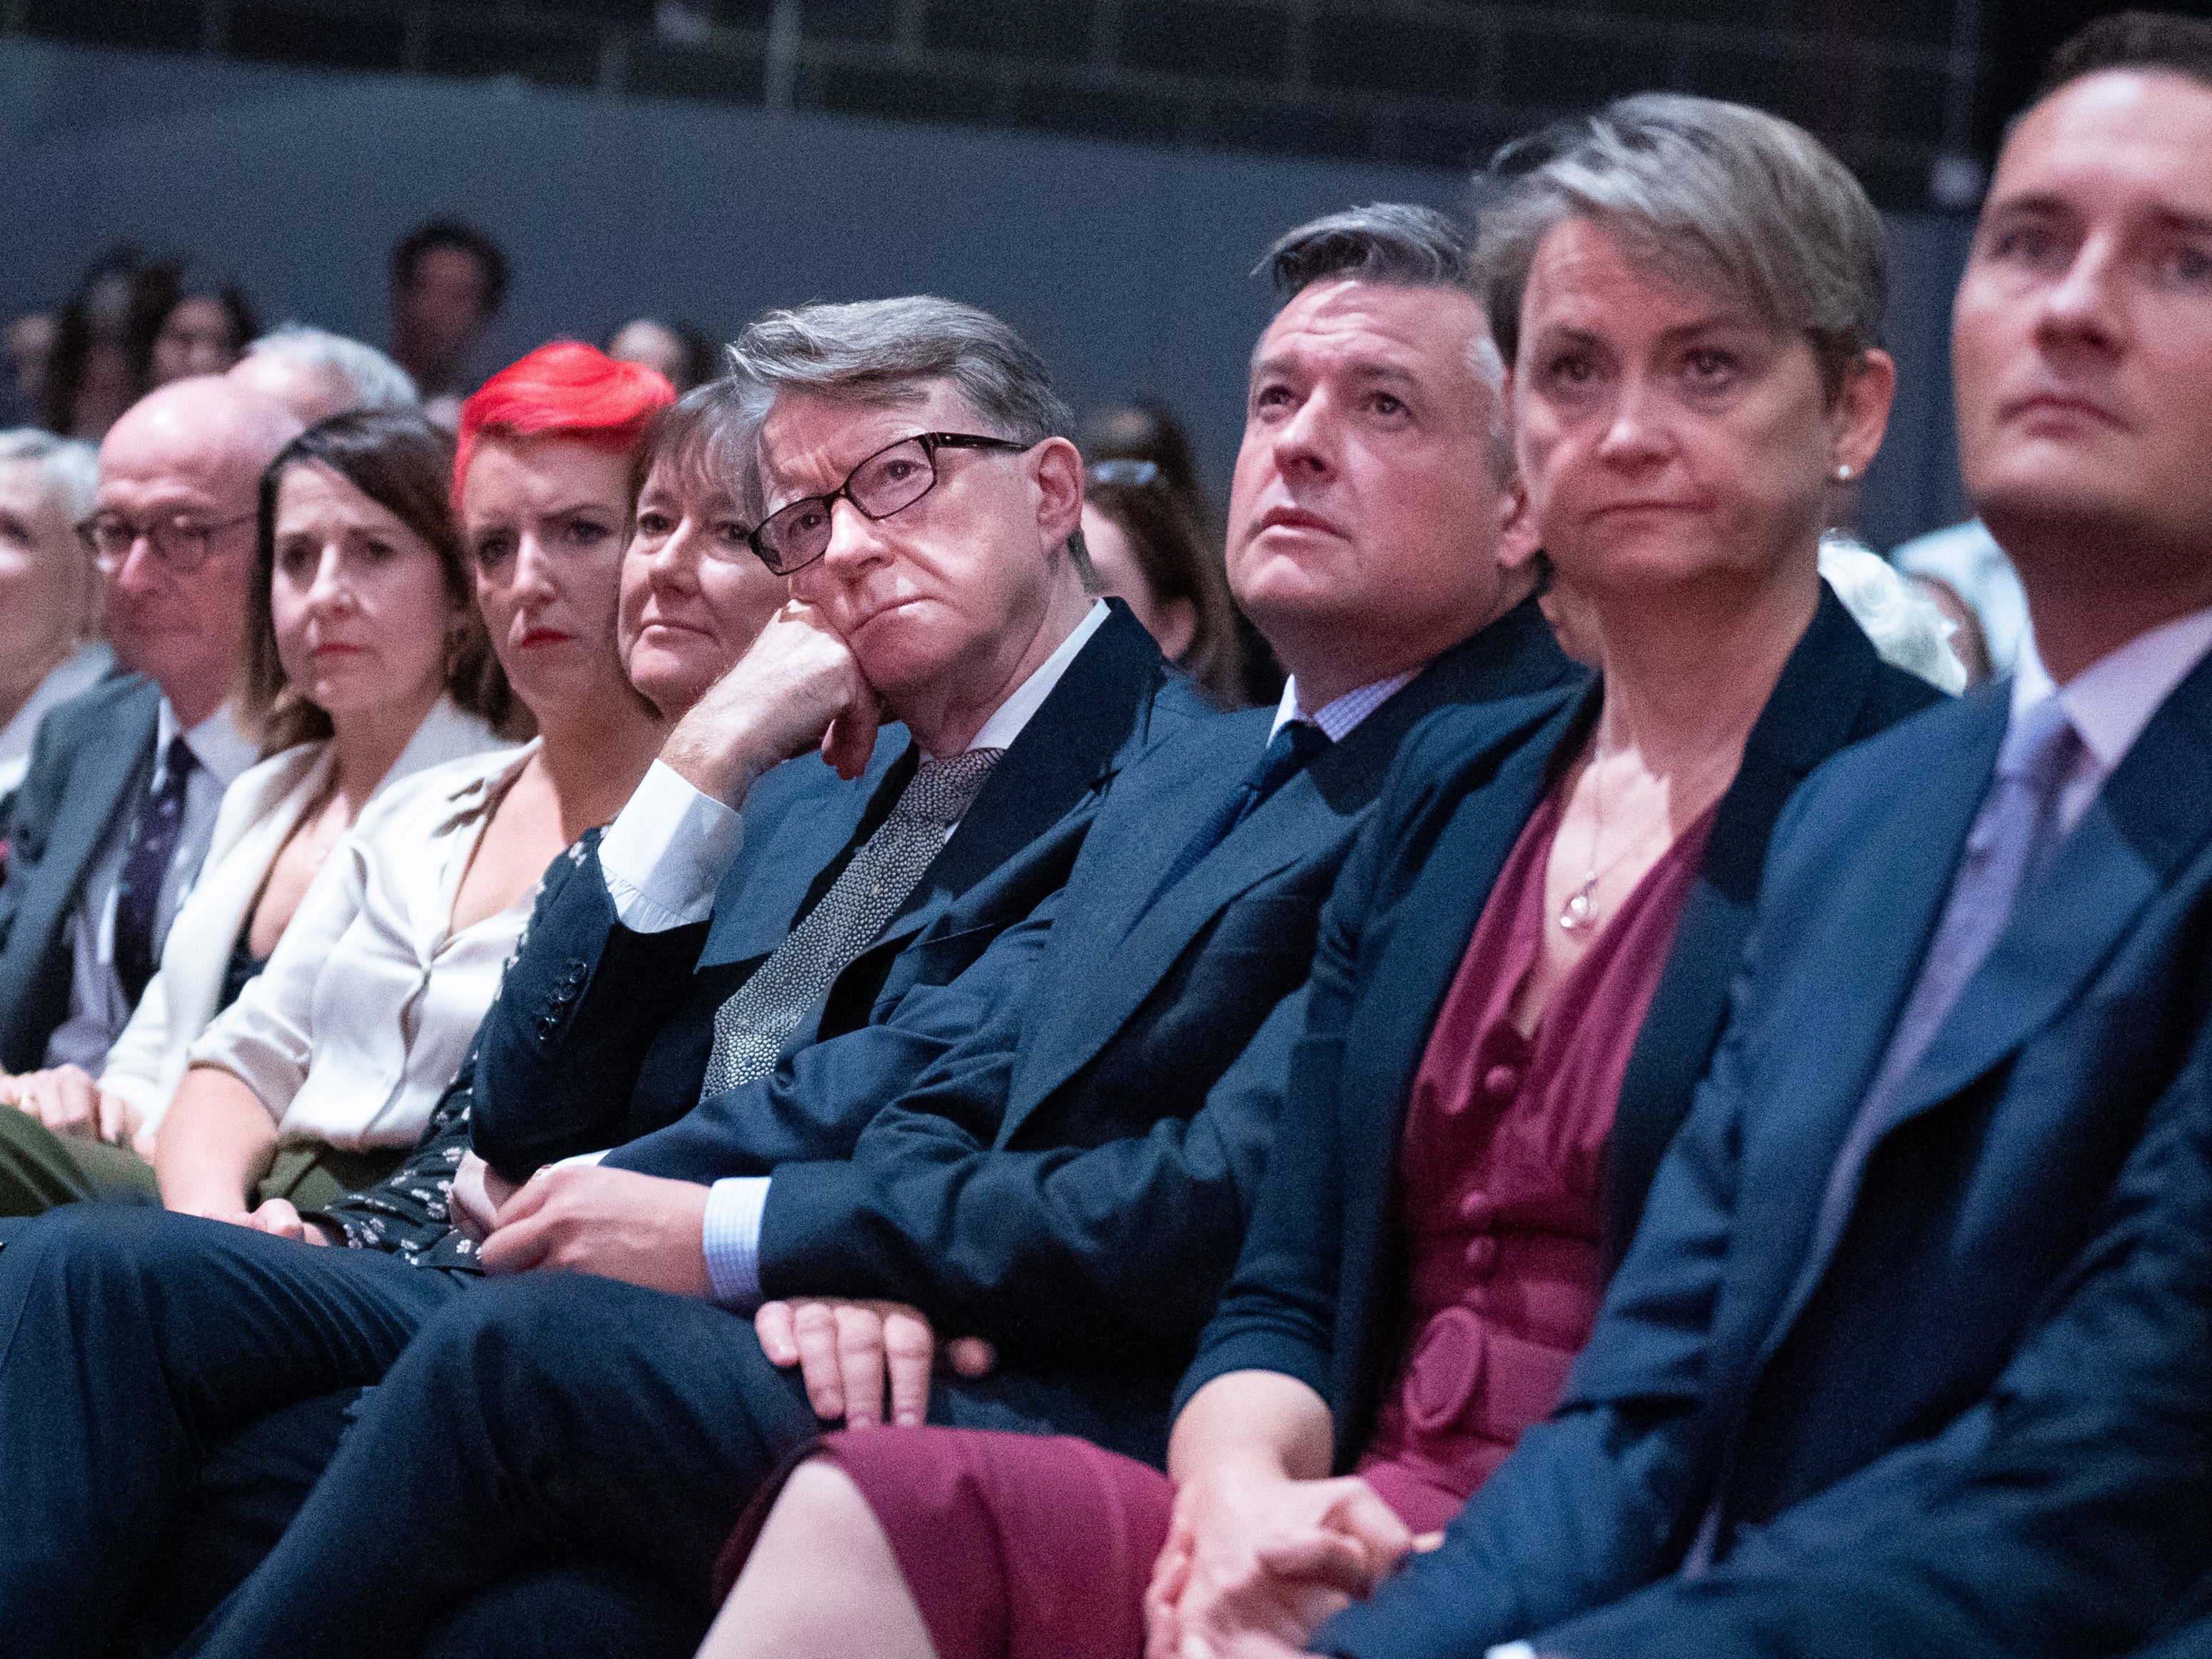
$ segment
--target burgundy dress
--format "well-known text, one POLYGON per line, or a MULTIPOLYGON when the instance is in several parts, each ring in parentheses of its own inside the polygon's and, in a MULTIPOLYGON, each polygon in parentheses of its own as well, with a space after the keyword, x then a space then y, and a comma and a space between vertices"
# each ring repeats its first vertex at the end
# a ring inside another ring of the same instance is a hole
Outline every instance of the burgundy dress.
MULTIPOLYGON (((1710 810, 1654 866, 1555 993, 1535 1033, 1524 1036, 1511 1021, 1512 999, 1535 963, 1547 925, 1545 871, 1561 808, 1555 792, 1530 818, 1492 890, 1443 1006, 1413 1083, 1400 1148, 1397 1200, 1412 1270, 1409 1348, 1357 1471, 1415 1532, 1434 1531, 1455 1515, 1531 1425, 1549 1414, 1594 1322, 1602 1289, 1600 1249, 1602 1158, 1624 1072, 1667 958, 1713 816, 1710 810)), ((831 1434, 821 1446, 860 1486, 890 1540, 941 1659, 1136 1659, 1144 1649, 1142 1594, 1169 1528, 1174 1489, 1160 1471, 1077 1439, 925 1427, 831 1434)), ((746 1528, 725 1561, 726 1583, 741 1563, 746 1528)))

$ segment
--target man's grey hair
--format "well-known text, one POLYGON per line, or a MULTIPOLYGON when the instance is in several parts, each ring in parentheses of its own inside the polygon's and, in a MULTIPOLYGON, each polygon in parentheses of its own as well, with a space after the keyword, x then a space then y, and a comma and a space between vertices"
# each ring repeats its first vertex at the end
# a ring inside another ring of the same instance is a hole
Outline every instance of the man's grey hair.
MULTIPOLYGON (((727 350, 731 382, 750 431, 736 452, 743 457, 738 495, 745 511, 757 518, 766 503, 757 435, 777 396, 799 392, 865 406, 893 407, 923 402, 933 382, 951 382, 991 435, 1030 446, 1053 436, 1073 438, 1075 415, 1056 390, 1042 358, 1004 320, 972 306, 929 295, 771 310, 753 320, 727 350)), ((1073 561, 1088 586, 1094 580, 1079 530, 1068 540, 1073 561)))
POLYGON ((420 409, 419 392, 410 375, 385 353, 359 340, 296 322, 287 322, 252 342, 247 355, 276 356, 309 366, 326 368, 341 377, 352 390, 357 408, 392 412, 410 412, 420 409))
MULTIPOLYGON (((1285 305, 1313 284, 1329 279, 1400 286, 1449 288, 1466 293, 1480 307, 1485 294, 1462 226, 1449 216, 1426 205, 1377 202, 1322 216, 1287 232, 1272 245, 1251 274, 1267 274, 1285 305)), ((1510 424, 1504 396, 1504 362, 1489 331, 1479 333, 1470 350, 1471 367, 1492 396, 1492 468, 1502 483, 1513 471, 1510 424)))
POLYGON ((35 428, 27 428, 0 433, 0 463, 30 463, 40 466, 44 498, 59 504, 64 523, 73 526, 93 512, 96 503, 98 480, 98 452, 93 445, 35 428))
POLYGON ((1690 287, 1743 302, 1779 332, 1803 335, 1811 344, 1832 401, 1869 349, 1880 346, 1888 283, 1887 237, 1881 218, 1852 173, 1808 132, 1779 118, 1740 105, 1674 94, 1640 94, 1504 149, 1489 169, 1501 192, 1483 215, 1474 258, 1485 277, 1491 332, 1509 360, 1518 353, 1521 309, 1539 244, 1568 219, 1588 219, 1608 233, 1635 261, 1690 287))

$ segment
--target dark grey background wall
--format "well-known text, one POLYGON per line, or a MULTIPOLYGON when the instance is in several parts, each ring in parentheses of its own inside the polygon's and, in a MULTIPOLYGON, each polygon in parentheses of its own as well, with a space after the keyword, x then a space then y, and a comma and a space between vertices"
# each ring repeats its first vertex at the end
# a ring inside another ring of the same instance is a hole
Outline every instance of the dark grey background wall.
MULTIPOLYGON (((386 253, 396 235, 431 212, 459 212, 483 222, 512 254, 516 282, 486 368, 555 335, 598 339, 637 313, 689 316, 720 332, 769 305, 930 289, 974 301, 1009 318, 1044 352, 1079 405, 1150 392, 1189 421, 1216 488, 1224 488, 1240 428, 1243 361, 1270 308, 1265 289, 1245 275, 1273 236, 1304 218, 1354 202, 1392 198, 1459 207, 1467 185, 1460 172, 956 128, 546 88, 516 79, 451 80, 330 73, 201 57, 143 55, 16 39, 0 44, 0 306, 9 314, 53 300, 93 254, 122 238, 193 252, 229 266, 270 320, 295 317, 381 340, 386 253)), ((1892 338, 1904 373, 1898 415, 1862 509, 1867 537, 1881 547, 1959 515, 1948 413, 1948 313, 1967 227, 1954 216, 1892 215, 1897 277, 1892 338)))

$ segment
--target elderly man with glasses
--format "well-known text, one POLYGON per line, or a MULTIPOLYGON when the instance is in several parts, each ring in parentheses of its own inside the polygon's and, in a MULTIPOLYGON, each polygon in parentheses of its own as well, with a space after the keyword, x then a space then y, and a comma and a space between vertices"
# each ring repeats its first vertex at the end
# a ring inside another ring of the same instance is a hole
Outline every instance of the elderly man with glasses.
MULTIPOLYGON (((123 671, 46 716, 15 805, 5 884, 0 886, 0 1066, 15 1074, 72 1063, 95 1073, 150 977, 167 927, 198 872, 224 788, 258 757, 257 737, 240 725, 231 699, 244 654, 259 473, 300 426, 274 401, 216 376, 179 380, 148 396, 115 423, 100 449, 96 510, 76 527, 104 579, 107 635, 123 671)), ((47 1127, 91 1136, 101 1127, 82 1119, 47 1127)))

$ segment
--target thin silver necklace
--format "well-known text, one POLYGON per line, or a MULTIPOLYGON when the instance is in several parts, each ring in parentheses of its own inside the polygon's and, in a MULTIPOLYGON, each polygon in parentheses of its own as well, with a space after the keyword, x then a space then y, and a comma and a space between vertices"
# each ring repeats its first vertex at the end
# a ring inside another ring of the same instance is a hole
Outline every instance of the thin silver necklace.
POLYGON ((1594 744, 1589 775, 1593 801, 1593 826, 1584 879, 1569 896, 1557 916, 1558 925, 1569 934, 1578 934, 1594 927, 1597 919, 1595 892, 1601 876, 1598 862, 1602 831, 1602 793, 1596 770, 1604 757, 1601 746, 1594 744))
MULTIPOLYGON (((1596 770, 1607 757, 1601 749, 1594 744, 1589 772, 1593 799, 1593 825, 1584 878, 1564 902, 1555 920, 1562 930, 1577 937, 1596 927, 1600 915, 1595 896, 1600 883, 1649 839, 1649 836, 1635 839, 1601 867, 1599 860, 1603 825, 1603 798, 1596 770)), ((1711 805, 1709 799, 1700 812, 1711 805)))

